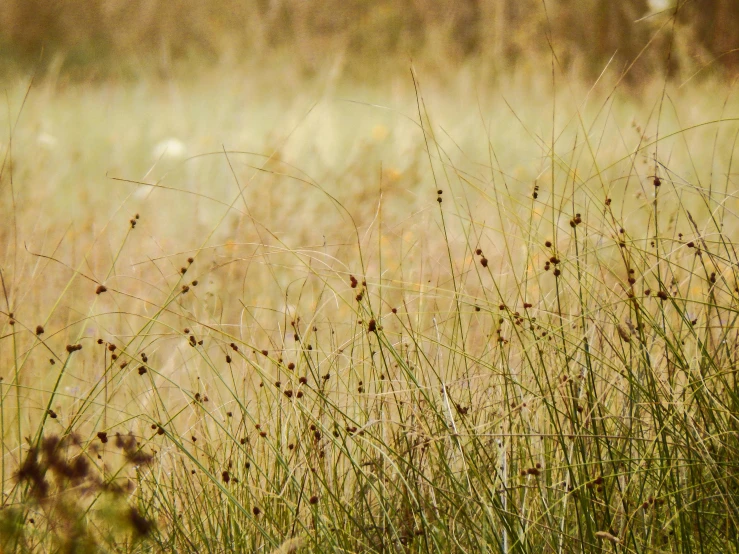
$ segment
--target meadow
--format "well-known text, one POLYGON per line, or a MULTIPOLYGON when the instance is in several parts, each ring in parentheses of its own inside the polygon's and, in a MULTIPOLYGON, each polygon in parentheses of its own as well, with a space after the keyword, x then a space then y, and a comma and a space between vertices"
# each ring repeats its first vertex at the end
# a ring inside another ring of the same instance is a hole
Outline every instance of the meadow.
POLYGON ((736 142, 739 132, 739 96, 732 84, 712 77, 667 83, 657 75, 636 93, 608 71, 598 81, 571 80, 556 67, 485 81, 468 65, 440 79, 409 62, 407 70, 366 86, 343 78, 336 67, 312 76, 285 75, 284 67, 256 72, 214 70, 198 79, 81 82, 23 76, 7 81, 7 107, 0 116, 0 278, 0 402, 1 470, 0 551, 5 552, 589 552, 739 552, 739 392, 737 377, 739 295, 736 142))

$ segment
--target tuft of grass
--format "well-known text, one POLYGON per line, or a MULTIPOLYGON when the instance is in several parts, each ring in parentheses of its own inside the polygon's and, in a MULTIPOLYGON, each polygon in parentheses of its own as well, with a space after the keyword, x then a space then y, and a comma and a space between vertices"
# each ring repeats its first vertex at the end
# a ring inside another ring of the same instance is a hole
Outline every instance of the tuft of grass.
MULTIPOLYGON (((32 89, 8 145, 0 181, 1 194, 0 412, 3 550, 101 549, 125 551, 315 551, 410 552, 737 551, 739 502, 737 351, 738 275, 733 158, 739 118, 736 96, 729 88, 718 103, 696 84, 689 92, 649 86, 640 105, 606 87, 554 86, 551 105, 513 81, 472 106, 459 105, 459 90, 419 84, 414 75, 385 109, 369 97, 379 92, 348 88, 314 105, 309 87, 298 100, 275 96, 244 108, 241 93, 211 98, 212 86, 173 87, 32 89), (173 96, 183 106, 201 106, 185 119, 172 105, 173 96)), ((20 87, 8 96, 15 107, 27 93, 20 87)))

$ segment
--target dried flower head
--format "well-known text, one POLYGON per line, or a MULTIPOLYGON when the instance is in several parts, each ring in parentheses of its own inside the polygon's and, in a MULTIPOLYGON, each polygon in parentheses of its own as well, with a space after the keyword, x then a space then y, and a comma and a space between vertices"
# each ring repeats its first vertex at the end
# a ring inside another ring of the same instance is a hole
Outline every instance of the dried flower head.
POLYGON ((629 329, 621 323, 617 324, 617 331, 621 339, 625 342, 630 342, 631 338, 631 333, 629 329))

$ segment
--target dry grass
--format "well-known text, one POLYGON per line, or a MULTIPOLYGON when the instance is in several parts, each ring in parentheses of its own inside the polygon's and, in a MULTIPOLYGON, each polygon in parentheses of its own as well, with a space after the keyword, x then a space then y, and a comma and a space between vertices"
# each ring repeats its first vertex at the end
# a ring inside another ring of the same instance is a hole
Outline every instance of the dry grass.
POLYGON ((630 551, 735 551, 739 508, 736 365, 737 225, 733 161, 739 102, 731 89, 699 84, 679 90, 646 87, 640 102, 614 92, 606 79, 593 90, 536 77, 488 88, 463 69, 443 85, 403 78, 367 90, 324 74, 288 91, 271 77, 215 74, 204 83, 57 86, 51 81, 34 84, 21 111, 26 82, 9 88, 10 109, 0 127, 12 130, 0 182, 0 261, 5 299, 0 312, 3 550, 93 548, 109 550, 276 551, 301 544, 312 551, 630 551), (52 437, 62 437, 66 459, 57 455, 52 437))
POLYGON ((699 70, 703 75, 736 75, 739 64, 739 6, 731 0, 645 0, 554 2, 535 0, 386 0, 324 0, 317 4, 298 0, 88 0, 5 0, 0 6, 0 77, 37 65, 45 76, 86 80, 165 76, 226 63, 262 71, 265 60, 282 68, 289 65, 310 76, 343 59, 346 72, 363 81, 383 82, 391 72, 405 73, 409 57, 432 68, 436 75, 454 77, 459 64, 477 63, 491 82, 509 73, 513 67, 522 72, 540 70, 542 57, 547 61, 553 44, 562 68, 593 81, 607 64, 617 73, 624 71, 625 82, 636 88, 663 72, 666 65, 671 76, 682 82, 699 70))

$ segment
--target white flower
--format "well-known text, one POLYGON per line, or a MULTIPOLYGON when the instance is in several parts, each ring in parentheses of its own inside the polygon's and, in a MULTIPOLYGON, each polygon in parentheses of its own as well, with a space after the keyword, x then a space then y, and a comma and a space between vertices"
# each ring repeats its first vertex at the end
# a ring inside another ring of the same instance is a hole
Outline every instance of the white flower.
POLYGON ((185 144, 178 139, 170 137, 157 143, 153 150, 153 157, 158 160, 163 159, 181 159, 186 157, 187 153, 187 148, 185 144))
POLYGON ((647 0, 648 6, 651 13, 658 13, 666 10, 674 6, 674 0, 647 0))
POLYGON ((41 132, 37 137, 37 143, 41 146, 45 147, 49 150, 53 150, 58 144, 58 139, 54 136, 50 134, 45 132, 41 132))

